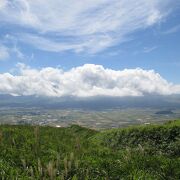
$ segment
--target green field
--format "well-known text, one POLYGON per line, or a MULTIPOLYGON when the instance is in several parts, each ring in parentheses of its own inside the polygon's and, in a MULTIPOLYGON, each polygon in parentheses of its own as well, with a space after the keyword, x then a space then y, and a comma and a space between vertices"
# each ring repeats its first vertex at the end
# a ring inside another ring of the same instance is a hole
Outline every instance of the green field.
POLYGON ((166 179, 171 180, 180 179, 180 120, 169 122, 163 125, 143 125, 133 126, 126 128, 113 129, 109 130, 98 131, 74 125, 64 128, 47 127, 23 125, 0 125, 0 175, 1 179, 7 179, 11 180, 16 179, 80 179, 128 179, 133 180, 140 179, 144 180, 149 179, 166 179))

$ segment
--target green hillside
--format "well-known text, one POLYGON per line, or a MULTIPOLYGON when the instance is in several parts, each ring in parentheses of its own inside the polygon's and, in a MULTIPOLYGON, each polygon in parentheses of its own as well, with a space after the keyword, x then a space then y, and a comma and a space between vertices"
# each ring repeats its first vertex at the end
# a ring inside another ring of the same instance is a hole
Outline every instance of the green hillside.
POLYGON ((0 179, 75 179, 125 179, 137 180, 154 179, 180 179, 180 120, 179 120, 160 125, 132 126, 133 127, 115 129, 102 131, 97 131, 74 125, 67 128, 60 128, 32 126, 20 126, 0 125, 0 179))

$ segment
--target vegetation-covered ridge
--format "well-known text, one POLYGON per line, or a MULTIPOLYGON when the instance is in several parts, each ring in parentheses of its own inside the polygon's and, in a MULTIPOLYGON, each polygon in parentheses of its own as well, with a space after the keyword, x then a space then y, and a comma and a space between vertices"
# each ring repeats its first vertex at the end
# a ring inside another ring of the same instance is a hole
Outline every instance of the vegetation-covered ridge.
POLYGON ((60 128, 33 126, 20 126, 0 125, 0 179, 57 179, 143 179, 180 179, 180 120, 175 120, 162 125, 146 125, 100 131, 89 129, 75 125, 65 128, 60 128))

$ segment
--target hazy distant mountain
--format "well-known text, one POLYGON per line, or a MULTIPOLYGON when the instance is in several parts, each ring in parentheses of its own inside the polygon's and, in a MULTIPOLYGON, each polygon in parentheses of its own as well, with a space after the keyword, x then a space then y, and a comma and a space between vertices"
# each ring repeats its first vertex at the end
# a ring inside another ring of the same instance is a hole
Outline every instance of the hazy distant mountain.
POLYGON ((180 95, 160 96, 156 95, 152 96, 134 97, 103 97, 101 96, 85 98, 72 97, 62 97, 58 98, 48 97, 50 98, 45 97, 25 96, 0 95, 0 107, 33 107, 54 108, 75 108, 92 109, 99 110, 97 109, 118 108, 128 108, 139 107, 144 108, 142 107, 161 108, 167 108, 169 109, 180 108, 180 95))

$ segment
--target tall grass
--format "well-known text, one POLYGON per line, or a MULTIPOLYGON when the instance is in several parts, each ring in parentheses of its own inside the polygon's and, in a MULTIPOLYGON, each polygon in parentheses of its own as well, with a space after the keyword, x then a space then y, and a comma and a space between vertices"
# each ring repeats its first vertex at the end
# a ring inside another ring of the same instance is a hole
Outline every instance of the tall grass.
POLYGON ((169 123, 161 125, 140 126, 122 129, 111 130, 100 132, 74 125, 67 128, 57 128, 34 126, 10 126, 6 125, 0 126, 0 179, 35 179, 39 180, 48 179, 52 180, 57 179, 63 180, 64 179, 83 179, 144 179, 180 179, 180 121, 169 123))

